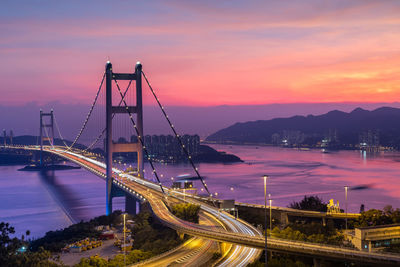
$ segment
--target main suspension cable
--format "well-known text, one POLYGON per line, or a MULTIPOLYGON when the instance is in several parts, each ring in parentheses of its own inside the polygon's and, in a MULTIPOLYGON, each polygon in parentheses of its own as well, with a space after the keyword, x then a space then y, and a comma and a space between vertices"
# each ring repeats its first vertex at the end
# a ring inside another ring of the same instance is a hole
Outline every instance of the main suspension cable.
POLYGON ((69 148, 69 147, 66 143, 62 135, 57 122, 56 118, 54 113, 53 112, 54 123, 55 121, 56 128, 60 137, 60 138, 64 144, 65 146, 65 147, 69 148))
POLYGON ((137 135, 139 141, 142 146, 143 150, 144 151, 149 162, 151 166, 153 172, 158 182, 160 187, 163 194, 165 194, 162 184, 158 176, 158 174, 154 166, 150 156, 147 150, 142 136, 140 136, 139 129, 138 131, 137 126, 133 119, 132 113, 131 113, 122 93, 120 88, 116 79, 114 79, 114 83, 115 82, 121 97, 121 99, 124 104, 129 116, 130 120, 132 123, 137 135))
POLYGON ((147 84, 150 89, 152 94, 156 100, 161 110, 169 125, 182 148, 188 159, 197 176, 201 181, 203 185, 203 186, 209 195, 210 196, 212 196, 207 186, 194 163, 191 156, 185 146, 180 136, 175 129, 167 114, 166 113, 164 108, 160 102, 153 89, 144 72, 142 70, 143 77, 144 77, 147 84))
POLYGON ((68 150, 72 149, 75 144, 78 140, 82 134, 86 126, 91 115, 98 98, 99 95, 103 84, 105 79, 105 73, 104 71, 103 76, 100 85, 94 100, 89 111, 83 124, 78 134, 73 142, 69 148, 68 146, 68 150))
MULTIPOLYGON (((83 151, 85 152, 90 149, 95 145, 96 145, 98 141, 99 141, 106 131, 106 129, 105 127, 98 137, 83 151)), ((129 84, 128 84, 126 89, 123 95, 124 99, 129 89, 132 82, 132 80, 130 80, 129 84)), ((118 105, 119 106, 121 105, 122 101, 122 99, 121 99, 118 105)), ((112 115, 112 119, 114 118, 115 114, 114 112, 112 115)))

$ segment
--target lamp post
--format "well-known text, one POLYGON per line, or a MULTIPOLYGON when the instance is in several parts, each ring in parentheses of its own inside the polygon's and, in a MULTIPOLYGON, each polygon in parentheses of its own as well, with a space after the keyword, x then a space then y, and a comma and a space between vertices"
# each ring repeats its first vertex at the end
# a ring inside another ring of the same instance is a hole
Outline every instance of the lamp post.
MULTIPOLYGON (((235 197, 234 200, 234 207, 235 219, 239 218, 238 217, 238 209, 236 208, 235 201, 235 197)), ((234 187, 230 187, 231 192, 234 193, 234 187)))
POLYGON ((272 203, 271 194, 268 194, 269 198, 270 215, 270 236, 272 232, 272 203))
POLYGON ((266 185, 268 176, 266 175, 263 176, 264 182, 264 188, 265 206, 265 266, 267 266, 267 200, 266 185))
POLYGON ((126 239, 125 234, 126 236, 126 213, 124 213, 123 216, 123 224, 124 222, 123 231, 123 238, 124 242, 123 240, 124 244, 123 242, 124 258, 124 266, 126 266, 126 239))
POLYGON ((346 214, 345 223, 345 229, 348 230, 348 217, 347 219, 348 205, 347 200, 348 190, 349 186, 344 186, 345 190, 345 216, 346 214))

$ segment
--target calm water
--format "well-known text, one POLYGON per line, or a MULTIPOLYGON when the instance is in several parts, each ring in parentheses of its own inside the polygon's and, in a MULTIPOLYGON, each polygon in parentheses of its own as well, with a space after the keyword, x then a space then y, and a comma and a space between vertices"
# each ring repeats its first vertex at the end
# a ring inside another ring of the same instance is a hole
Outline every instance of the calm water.
MULTIPOLYGON (((233 164, 199 164, 199 170, 207 179, 207 184, 213 193, 217 192, 219 197, 226 199, 234 198, 238 201, 263 204, 263 184, 262 175, 267 174, 271 177, 268 181, 268 190, 273 199, 273 205, 286 206, 293 201, 298 201, 305 195, 318 195, 326 201, 332 198, 339 201, 344 208, 344 185, 354 186, 369 185, 369 189, 359 190, 350 190, 348 195, 350 212, 358 212, 361 204, 365 204, 366 209, 383 207, 388 204, 400 208, 400 153, 388 152, 372 155, 363 154, 358 151, 346 151, 323 153, 317 150, 305 151, 268 147, 214 145, 216 149, 236 154, 246 162, 233 164)), ((32 231, 32 236, 37 237, 50 230, 60 229, 80 220, 86 220, 105 213, 105 185, 103 180, 84 170, 71 170, 41 173, 16 171, 22 166, 1 166, 0 171, 0 221, 8 221, 15 227, 18 234, 24 233, 28 229, 32 231)), ((185 173, 191 173, 190 165, 164 165, 158 164, 157 169, 165 184, 169 185, 172 177, 185 173)), ((124 203, 123 198, 114 198, 114 208, 122 208, 124 203)), ((146 165, 146 173, 152 172, 146 165)))

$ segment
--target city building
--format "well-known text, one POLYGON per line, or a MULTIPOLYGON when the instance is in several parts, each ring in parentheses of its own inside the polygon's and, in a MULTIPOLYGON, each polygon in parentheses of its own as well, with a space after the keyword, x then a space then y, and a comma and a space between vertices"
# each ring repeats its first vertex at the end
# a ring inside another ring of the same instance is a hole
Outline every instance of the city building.
POLYGON ((366 251, 370 251, 379 250, 389 246, 392 244, 400 244, 400 224, 396 224, 394 225, 386 225, 367 227, 355 228, 355 230, 351 231, 347 234, 347 238, 351 241, 354 246, 361 250, 366 251))
MULTIPOLYGON (((151 158, 168 162, 174 162, 188 159, 187 156, 183 150, 181 145, 177 138, 171 135, 146 135, 144 138, 145 145, 149 154, 151 158)), ((195 156, 199 154, 200 139, 198 135, 184 135, 180 137, 182 142, 190 156, 195 156)), ((132 136, 130 140, 135 140, 136 136, 132 136)))

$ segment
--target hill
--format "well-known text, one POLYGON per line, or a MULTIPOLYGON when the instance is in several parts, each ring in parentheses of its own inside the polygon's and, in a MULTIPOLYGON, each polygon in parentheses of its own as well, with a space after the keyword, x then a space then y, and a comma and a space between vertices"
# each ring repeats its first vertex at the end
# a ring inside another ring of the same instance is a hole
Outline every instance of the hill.
POLYGON ((288 118, 279 118, 268 120, 261 120, 241 123, 237 123, 224 129, 220 130, 206 138, 206 142, 227 143, 235 143, 242 144, 246 143, 263 144, 276 144, 310 146, 322 146, 326 144, 340 148, 347 147, 353 147, 363 143, 367 145, 381 145, 394 147, 398 149, 400 146, 400 108, 381 107, 372 111, 357 108, 348 113, 336 110, 317 116, 310 115, 306 116, 296 116, 288 118))

